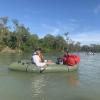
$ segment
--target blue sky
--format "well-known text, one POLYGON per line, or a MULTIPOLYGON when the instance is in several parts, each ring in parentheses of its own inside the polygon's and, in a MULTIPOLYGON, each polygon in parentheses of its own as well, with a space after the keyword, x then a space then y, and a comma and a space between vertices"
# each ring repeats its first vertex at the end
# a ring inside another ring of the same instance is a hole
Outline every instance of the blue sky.
POLYGON ((42 37, 49 33, 50 34, 54 35, 61 34, 61 35, 66 32, 69 32, 69 36, 72 40, 81 42, 83 44, 98 43, 99 45, 100 41, 100 0, 0 0, 0 16, 7 16, 11 18, 11 19, 15 19, 19 20, 19 22, 23 24, 27 27, 29 27, 31 32, 34 33, 38 34, 39 37, 42 37))

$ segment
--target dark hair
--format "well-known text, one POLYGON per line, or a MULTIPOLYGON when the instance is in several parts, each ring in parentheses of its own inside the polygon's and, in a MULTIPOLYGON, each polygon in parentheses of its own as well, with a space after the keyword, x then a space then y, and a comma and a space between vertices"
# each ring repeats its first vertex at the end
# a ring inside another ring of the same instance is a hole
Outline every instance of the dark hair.
POLYGON ((35 48, 34 52, 38 51, 42 51, 42 49, 40 48, 35 48))
POLYGON ((68 49, 64 49, 64 52, 69 53, 69 50, 68 49))
POLYGON ((39 47, 38 50, 42 51, 41 47, 40 49, 39 47))

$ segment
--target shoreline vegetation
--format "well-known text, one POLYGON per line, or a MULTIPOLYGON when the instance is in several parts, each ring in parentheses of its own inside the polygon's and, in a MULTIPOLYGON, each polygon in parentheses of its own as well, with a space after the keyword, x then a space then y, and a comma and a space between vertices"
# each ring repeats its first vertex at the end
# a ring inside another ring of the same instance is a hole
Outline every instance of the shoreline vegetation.
POLYGON ((100 45, 98 44, 82 45, 81 44, 81 43, 77 41, 78 42, 73 41, 70 37, 69 39, 69 32, 59 34, 55 36, 55 35, 48 34, 46 35, 42 38, 41 39, 38 35, 31 32, 30 32, 29 28, 24 26, 24 25, 19 23, 19 21, 15 19, 11 19, 8 17, 7 17, 3 16, 5 17, 0 17, 0 52, 2 53, 6 52, 8 53, 27 52, 31 52, 35 49, 40 47, 41 48, 42 48, 44 52, 60 51, 60 52, 64 50, 65 49, 69 49, 71 53, 72 52, 85 52, 83 51, 87 52, 91 51, 92 52, 100 52, 100 45), (12 23, 10 27, 9 23, 12 23))
POLYGON ((19 49, 12 49, 7 46, 8 47, 3 48, 0 52, 1 53, 21 53, 23 52, 19 49))

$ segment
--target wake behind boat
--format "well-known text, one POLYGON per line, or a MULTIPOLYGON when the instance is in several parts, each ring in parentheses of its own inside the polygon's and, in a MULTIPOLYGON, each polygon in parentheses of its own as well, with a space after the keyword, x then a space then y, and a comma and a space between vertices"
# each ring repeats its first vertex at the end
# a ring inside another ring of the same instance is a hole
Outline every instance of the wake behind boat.
MULTIPOLYGON (((41 71, 36 67, 36 65, 31 63, 31 62, 24 60, 22 61, 18 62, 20 61, 16 62, 13 62, 9 67, 10 70, 19 71, 31 72, 35 72, 33 73, 41 71)), ((57 63, 50 65, 48 65, 44 71, 45 72, 69 72, 74 71, 78 69, 78 65, 77 64, 73 66, 69 66, 61 64, 55 64, 57 63)))

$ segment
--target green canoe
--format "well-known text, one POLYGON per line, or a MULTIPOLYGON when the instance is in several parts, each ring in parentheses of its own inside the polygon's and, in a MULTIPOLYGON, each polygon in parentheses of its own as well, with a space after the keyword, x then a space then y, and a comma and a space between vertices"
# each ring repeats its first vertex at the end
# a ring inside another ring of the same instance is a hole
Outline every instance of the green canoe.
MULTIPOLYGON (((30 62, 24 61, 20 61, 22 62, 16 62, 12 63, 9 67, 10 70, 19 71, 33 72, 39 72, 40 71, 35 65, 30 62)), ((69 72, 74 71, 78 69, 78 65, 70 66, 65 65, 61 64, 63 65, 59 64, 51 64, 53 65, 48 65, 47 68, 42 72, 69 72)))

